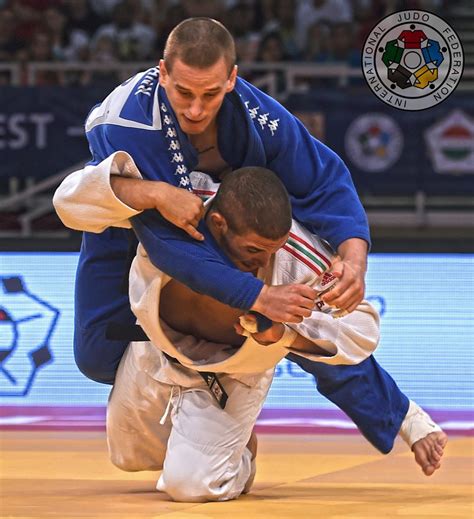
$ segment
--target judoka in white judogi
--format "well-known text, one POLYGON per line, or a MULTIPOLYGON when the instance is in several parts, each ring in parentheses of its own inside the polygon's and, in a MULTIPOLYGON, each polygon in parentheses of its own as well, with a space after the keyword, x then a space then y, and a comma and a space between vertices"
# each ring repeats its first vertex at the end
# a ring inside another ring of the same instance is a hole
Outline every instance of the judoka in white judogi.
MULTIPOLYGON (((254 472, 251 454, 246 446, 272 380, 275 365, 290 352, 293 334, 288 332, 276 343, 265 347, 249 337, 239 349, 194 338, 170 329, 159 317, 160 291, 170 279, 151 264, 141 245, 130 272, 130 298, 133 312, 152 342, 132 342, 121 362, 109 403, 107 425, 109 446, 112 462, 126 470, 163 470, 157 488, 168 493, 175 500, 192 501, 225 500, 234 498, 250 487, 254 472), (197 371, 216 373, 228 396, 226 407, 222 409, 197 371), (170 360, 166 355, 178 360, 179 364, 170 360)), ((336 364, 360 363, 375 350, 379 337, 379 318, 375 309, 365 301, 352 313, 338 320, 318 309, 302 323, 293 327, 296 332, 308 338, 328 354, 298 353, 314 360, 336 364)), ((259 274, 273 284, 303 282, 315 286, 322 281, 324 274, 316 275, 315 263, 299 261, 289 246, 278 251, 269 267, 259 274)), ((331 261, 326 247, 294 221, 290 235, 315 250, 328 270, 331 261)))

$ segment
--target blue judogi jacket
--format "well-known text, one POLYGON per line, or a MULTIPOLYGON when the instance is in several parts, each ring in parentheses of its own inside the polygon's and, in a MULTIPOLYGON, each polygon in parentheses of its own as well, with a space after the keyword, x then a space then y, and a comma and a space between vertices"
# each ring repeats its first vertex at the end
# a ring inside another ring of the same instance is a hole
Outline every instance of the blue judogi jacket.
MULTIPOLYGON (((326 146, 312 137, 301 123, 280 104, 244 80, 238 77, 234 91, 226 95, 218 117, 218 145, 222 158, 234 169, 245 166, 262 166, 273 170, 284 183, 290 195, 294 218, 316 234, 325 239, 336 249, 346 239, 356 237, 370 242, 367 220, 348 171, 342 160, 326 146)), ((189 174, 198 164, 197 152, 178 125, 164 89, 159 84, 159 72, 156 67, 133 77, 118 87, 100 104, 92 109, 86 123, 86 133, 92 155, 91 165, 97 164, 118 150, 129 152, 144 179, 163 181, 192 191, 189 174)), ((131 219, 133 229, 157 268, 198 292, 204 293, 228 305, 246 310, 252 306, 262 287, 262 282, 249 273, 239 271, 207 235, 205 242, 198 242, 164 220, 157 211, 147 210, 131 219)), ((105 329, 110 320, 130 324, 134 322, 127 295, 120 291, 127 267, 128 230, 110 228, 100 234, 84 233, 76 280, 76 313, 75 350, 95 350, 93 345, 105 340, 105 329)))

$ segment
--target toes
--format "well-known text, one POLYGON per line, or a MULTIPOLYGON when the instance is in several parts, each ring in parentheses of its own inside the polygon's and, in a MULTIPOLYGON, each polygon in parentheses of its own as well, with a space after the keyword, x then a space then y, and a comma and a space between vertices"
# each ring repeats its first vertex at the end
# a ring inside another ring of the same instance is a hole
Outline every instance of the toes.
POLYGON ((448 437, 445 433, 441 433, 440 437, 438 439, 437 443, 440 444, 443 449, 446 445, 448 441, 448 437))
POLYGON ((423 466, 422 469, 425 475, 430 476, 434 473, 437 468, 440 468, 433 465, 425 465, 427 466, 423 466))
POLYGON ((444 454, 444 450, 443 446, 438 443, 435 443, 434 448, 435 452, 439 455, 442 456, 444 454))
POLYGON ((439 454, 436 450, 432 450, 430 454, 430 461, 438 463, 441 460, 442 454, 443 453, 439 454))

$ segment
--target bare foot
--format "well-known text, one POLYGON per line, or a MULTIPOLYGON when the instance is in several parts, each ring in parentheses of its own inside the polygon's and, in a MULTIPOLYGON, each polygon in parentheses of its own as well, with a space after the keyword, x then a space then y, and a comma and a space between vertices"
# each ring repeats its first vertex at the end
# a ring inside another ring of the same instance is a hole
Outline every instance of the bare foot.
POLYGON ((425 475, 430 476, 441 466, 441 459, 444 452, 444 448, 447 443, 448 439, 447 435, 443 432, 433 432, 413 444, 412 449, 414 453, 416 462, 420 465, 425 475))

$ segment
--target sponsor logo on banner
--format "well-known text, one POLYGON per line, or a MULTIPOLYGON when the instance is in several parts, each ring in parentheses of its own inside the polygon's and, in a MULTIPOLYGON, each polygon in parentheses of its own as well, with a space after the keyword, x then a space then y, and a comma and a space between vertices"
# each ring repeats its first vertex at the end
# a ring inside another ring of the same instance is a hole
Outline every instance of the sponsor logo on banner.
POLYGON ((381 20, 372 30, 364 43, 362 59, 362 69, 368 85, 374 94, 385 103, 397 109, 412 111, 424 110, 440 103, 452 94, 461 79, 464 65, 464 54, 460 39, 451 26, 440 17, 426 11, 414 10, 407 10, 394 13, 381 20))
POLYGON ((56 308, 28 291, 21 277, 0 277, 0 396, 25 396, 29 393, 39 369, 52 361, 53 357, 49 347, 50 340, 57 323, 60 313, 56 308))
POLYGON ((434 125, 425 132, 425 137, 429 153, 428 153, 436 173, 455 174, 474 174, 474 121, 463 112, 459 110, 455 110, 434 125))
POLYGON ((403 136, 399 127, 392 118, 382 114, 373 113, 363 115, 355 119, 348 128, 345 139, 345 148, 347 156, 355 166, 364 171, 373 172, 380 172, 388 169, 396 163, 401 156, 403 145, 403 136))

